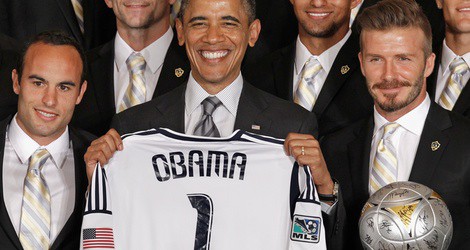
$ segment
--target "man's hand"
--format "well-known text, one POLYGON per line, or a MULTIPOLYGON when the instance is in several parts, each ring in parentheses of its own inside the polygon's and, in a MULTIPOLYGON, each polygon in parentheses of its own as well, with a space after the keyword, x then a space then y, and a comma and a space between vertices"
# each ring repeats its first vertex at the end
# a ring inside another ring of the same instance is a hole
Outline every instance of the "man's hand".
POLYGON ((121 138, 117 131, 111 128, 106 134, 95 140, 91 144, 88 148, 86 154, 85 152, 84 158, 86 165, 86 169, 88 181, 90 182, 96 165, 98 162, 102 165, 107 164, 109 160, 113 155, 116 150, 122 151, 123 147, 121 138))
POLYGON ((286 154, 295 158, 299 165, 305 165, 309 167, 311 172, 314 183, 317 189, 318 193, 328 195, 333 193, 334 184, 332 179, 328 170, 320 148, 319 142, 311 135, 307 134, 289 133, 285 140, 284 147, 286 154))

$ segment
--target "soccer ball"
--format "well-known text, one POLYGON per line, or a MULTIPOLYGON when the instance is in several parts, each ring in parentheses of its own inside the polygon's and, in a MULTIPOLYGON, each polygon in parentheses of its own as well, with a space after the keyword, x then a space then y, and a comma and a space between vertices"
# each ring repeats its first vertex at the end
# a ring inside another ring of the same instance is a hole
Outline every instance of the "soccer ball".
POLYGON ((441 197, 431 189, 421 184, 410 182, 396 182, 385 186, 380 189, 369 198, 362 210, 359 225, 360 238, 363 246, 366 249, 447 249, 451 241, 453 230, 452 218, 448 209, 441 197))

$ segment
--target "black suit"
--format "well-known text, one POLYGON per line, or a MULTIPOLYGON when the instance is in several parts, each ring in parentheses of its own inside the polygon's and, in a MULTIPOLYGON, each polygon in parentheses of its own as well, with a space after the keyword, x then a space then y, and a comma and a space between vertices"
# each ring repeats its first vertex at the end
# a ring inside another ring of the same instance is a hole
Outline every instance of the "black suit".
MULTIPOLYGON (((112 118, 116 113, 114 87, 114 39, 104 45, 89 52, 88 54, 89 76, 88 88, 81 103, 77 106, 72 123, 77 126, 94 134, 100 136, 107 132, 112 118)), ((156 88, 153 95, 153 99, 171 90, 185 82, 189 76, 190 67, 184 47, 179 46, 175 35, 172 42, 166 54, 156 88), (175 73, 175 69, 182 69, 184 72, 179 78, 175 73)))
MULTIPOLYGON (((453 111, 462 115, 470 119, 470 80, 468 80, 467 83, 460 94, 452 110, 453 111)), ((427 92, 429 93, 431 100, 435 101, 436 93, 436 88, 439 71, 442 55, 442 42, 441 47, 438 51, 435 51, 436 55, 436 59, 434 68, 433 72, 430 77, 427 78, 427 92)))
MULTIPOLYGON (((442 196, 452 215, 454 226, 454 234, 450 249, 467 249, 470 242, 470 235, 468 231, 470 224, 470 173, 470 148, 467 143, 470 139, 470 122, 461 116, 444 110, 432 101, 431 106, 426 119, 410 175, 409 180, 426 185, 442 196), (431 151, 431 144, 436 140, 441 144, 437 151, 431 151)), ((334 134, 325 137, 321 144, 323 153, 330 172, 340 183, 344 204, 346 206, 348 227, 346 227, 349 237, 344 239, 345 244, 355 242, 355 249, 361 249, 359 241, 358 226, 357 226, 362 207, 369 197, 368 189, 369 175, 369 160, 374 123, 373 125, 373 117, 356 123, 334 134)))
POLYGON ((114 35, 116 31, 115 17, 113 11, 106 6, 105 1, 99 0, 83 0, 82 2, 84 13, 84 26, 85 34, 83 35, 79 28, 75 12, 74 12, 71 0, 44 0, 40 1, 28 0, 0 0, 0 32, 18 40, 21 43, 25 43, 32 36, 43 31, 54 30, 61 30, 73 37, 82 44, 84 48, 90 49, 109 41, 114 35))
MULTIPOLYGON (((85 202, 85 194, 88 184, 86 174, 86 167, 83 158, 86 149, 94 137, 87 133, 69 127, 69 135, 73 145, 73 149, 75 165, 75 203, 74 210, 61 231, 53 243, 50 249, 68 249, 72 250, 79 249, 82 218, 82 214, 84 210, 85 202)), ((0 203, 0 249, 5 250, 23 249, 6 209, 5 203, 9 201, 4 201, 3 192, 3 164, 5 144, 5 139, 6 129, 12 118, 11 116, 8 118, 0 121, 0 157, 3 161, 0 161, 0 191, 0 203)))
POLYGON ((10 50, 0 50, 0 121, 6 118, 10 115, 16 113, 17 107, 17 102, 18 96, 13 92, 12 76, 12 71, 17 65, 17 61, 19 56, 17 52, 10 50))
MULTIPOLYGON (((313 111, 317 117, 319 125, 319 137, 335 131, 371 114, 373 105, 372 100, 367 90, 365 80, 361 72, 358 58, 359 46, 358 37, 354 31, 340 50, 323 86, 314 106, 313 111)), ((293 100, 293 80, 295 57, 295 42, 290 45, 273 53, 254 65, 247 65, 244 69, 244 76, 247 81, 255 83, 255 86, 285 100, 293 100)))
MULTIPOLYGON (((303 133, 316 135, 317 125, 314 114, 307 112, 298 106, 275 97, 257 89, 245 82, 242 91, 239 102, 234 128, 256 133, 267 135, 279 138, 285 138, 289 132, 303 133), (252 125, 259 125, 259 130, 253 129, 252 125)), ((118 114, 113 119, 112 127, 121 134, 160 127, 169 128, 175 131, 185 133, 184 117, 185 113, 185 96, 186 84, 160 97, 149 102, 136 106, 118 114)), ((328 244, 333 244, 338 242, 332 238, 340 237, 338 229, 341 225, 344 214, 335 212, 324 218, 328 244)), ((294 201, 298 194, 291 194, 291 201, 294 201)))

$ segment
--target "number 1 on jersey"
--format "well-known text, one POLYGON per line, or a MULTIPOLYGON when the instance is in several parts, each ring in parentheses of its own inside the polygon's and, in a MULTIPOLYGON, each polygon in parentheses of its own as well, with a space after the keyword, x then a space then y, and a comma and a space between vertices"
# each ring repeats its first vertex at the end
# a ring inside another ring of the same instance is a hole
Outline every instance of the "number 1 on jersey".
POLYGON ((212 223, 213 213, 213 204, 212 200, 209 195, 203 194, 187 194, 193 208, 197 210, 197 222, 196 229, 194 246, 194 250, 210 250, 210 240, 212 223))

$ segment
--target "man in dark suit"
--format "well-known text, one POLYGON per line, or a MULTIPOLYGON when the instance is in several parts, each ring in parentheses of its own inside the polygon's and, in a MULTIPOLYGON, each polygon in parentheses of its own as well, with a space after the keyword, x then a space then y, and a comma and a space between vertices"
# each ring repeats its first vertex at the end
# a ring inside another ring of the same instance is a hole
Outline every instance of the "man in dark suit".
POLYGON ((78 106, 72 123, 96 135, 103 135, 108 130, 112 117, 117 113, 129 107, 142 102, 148 101, 173 89, 187 80, 189 71, 189 65, 184 48, 179 46, 170 26, 170 5, 172 1, 151 0, 146 6, 140 6, 141 11, 135 11, 138 6, 132 8, 119 0, 106 0, 107 5, 115 11, 117 26, 116 37, 104 45, 93 50, 87 56, 90 70, 89 77, 89 90, 85 95, 83 102, 78 106), (124 106, 130 95, 135 83, 132 79, 132 69, 127 65, 128 59, 134 54, 142 56, 145 61, 143 74, 144 92, 138 102, 133 103, 124 106))
POLYGON ((12 74, 14 91, 18 96, 18 113, 0 121, 0 183, 0 249, 78 249, 82 217, 85 201, 84 197, 87 186, 86 172, 83 156, 86 148, 94 137, 87 133, 68 126, 76 104, 79 103, 86 89, 83 70, 84 66, 84 55, 78 43, 71 38, 61 33, 43 33, 38 35, 27 49, 18 68, 12 74))
POLYGON ((58 30, 62 31, 75 38, 84 48, 89 49, 93 48, 102 44, 109 40, 114 35, 115 29, 114 19, 111 11, 107 9, 103 1, 85 0, 80 1, 76 0, 46 0, 42 1, 24 0, 13 1, 5 0, 0 0, 0 32, 15 39, 21 44, 26 43, 30 37, 43 31, 58 30), (81 15, 83 19, 83 30, 82 32, 76 12, 73 6, 74 2, 81 2, 81 15))
MULTIPOLYGON (((253 1, 249 0, 183 0, 180 15, 176 22, 179 43, 185 46, 192 67, 188 83, 152 101, 136 106, 116 115, 111 126, 121 134, 151 128, 166 127, 183 133, 210 136, 229 136, 236 128, 286 139, 285 146, 287 155, 292 155, 300 165, 307 165, 311 168, 318 193, 333 196, 334 184, 329 175, 314 136, 317 131, 315 115, 304 110, 296 105, 280 99, 255 88, 243 79, 240 70, 244 54, 248 45, 253 46, 257 40, 260 29, 259 20, 255 19, 253 1), (215 110, 209 114, 206 106, 215 105, 215 110), (201 120, 208 124, 202 126, 201 120)), ((85 155, 88 173, 92 172, 96 163, 106 164, 115 150, 122 150, 122 142, 117 132, 112 128, 106 135, 94 141, 85 155)), ((336 238, 341 220, 334 211, 324 217, 327 239, 336 238)))
MULTIPOLYGON (((299 31, 297 41, 284 48, 269 55, 255 64, 244 66, 244 75, 248 81, 252 82, 259 88, 286 100, 292 100, 312 112, 316 114, 319 124, 319 136, 333 132, 369 115, 372 110, 372 101, 365 86, 363 77, 359 69, 359 63, 357 57, 359 50, 358 35, 349 28, 350 11, 362 1, 356 0, 314 2, 303 0, 291 0, 298 22, 299 31), (311 62, 318 63, 319 69, 314 73, 308 74, 311 62)), ((366 7, 376 2, 374 1, 366 1, 361 8, 366 7)))
POLYGON ((436 2, 439 8, 443 10, 445 22, 445 38, 443 42, 437 41, 440 48, 436 51, 437 57, 434 71, 427 87, 431 98, 441 106, 470 118, 470 87, 467 86, 470 79, 470 72, 469 68, 470 56, 470 46, 465 42, 466 36, 470 36, 470 20, 466 17, 464 8, 466 2, 458 0, 456 1, 438 0, 436 2), (462 66, 456 67, 459 62, 462 62, 462 66), (459 72, 460 67, 465 68, 459 72))
POLYGON ((446 111, 431 101, 426 92, 426 79, 433 70, 435 56, 432 52, 431 28, 423 12, 413 0, 385 0, 375 6, 365 10, 357 19, 360 29, 361 52, 359 56, 362 70, 367 80, 368 89, 374 100, 374 114, 370 118, 356 123, 336 133, 325 137, 321 144, 326 162, 331 173, 339 182, 342 196, 347 213, 347 223, 344 243, 354 243, 354 249, 362 249, 359 239, 358 222, 362 207, 372 193, 388 183, 396 181, 413 181, 426 185, 441 195, 450 210, 453 220, 454 231, 451 249, 463 249, 468 247, 470 236, 466 231, 470 224, 470 148, 466 145, 470 138, 470 122, 460 115, 446 111))

